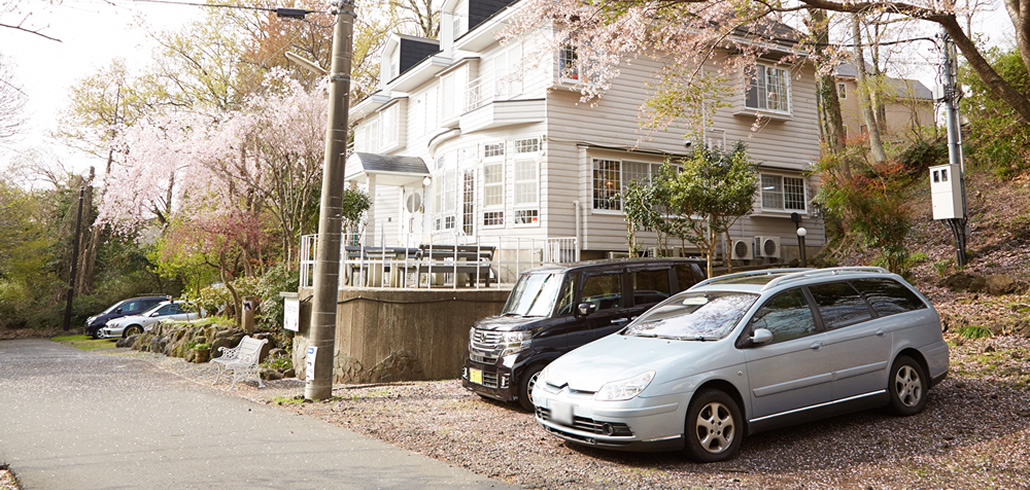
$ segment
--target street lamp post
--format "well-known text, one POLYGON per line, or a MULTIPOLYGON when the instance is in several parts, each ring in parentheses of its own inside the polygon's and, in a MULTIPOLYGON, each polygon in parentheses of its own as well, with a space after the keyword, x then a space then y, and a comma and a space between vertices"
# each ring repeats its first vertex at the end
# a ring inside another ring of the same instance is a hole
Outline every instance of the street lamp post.
POLYGON ((807 253, 805 245, 805 237, 807 234, 806 228, 802 227, 798 227, 796 231, 798 238, 800 253, 800 263, 801 267, 807 267, 807 253))
POLYGON ((346 154, 353 25, 355 17, 355 6, 352 0, 341 0, 333 3, 336 22, 334 33, 330 81, 329 104, 318 233, 315 261, 312 310, 308 356, 314 355, 312 372, 307 375, 304 398, 314 400, 330 398, 332 391, 332 378, 339 283, 340 254, 342 235, 344 182, 346 154))

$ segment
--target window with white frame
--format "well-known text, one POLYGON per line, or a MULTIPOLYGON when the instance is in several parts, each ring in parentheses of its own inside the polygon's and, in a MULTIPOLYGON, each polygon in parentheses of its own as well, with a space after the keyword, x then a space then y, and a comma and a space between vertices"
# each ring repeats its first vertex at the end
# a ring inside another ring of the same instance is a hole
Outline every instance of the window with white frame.
POLYGON ((422 134, 427 134, 437 129, 438 125, 437 88, 432 86, 424 95, 425 102, 423 106, 424 114, 424 124, 422 128, 422 134))
POLYGON ((381 148, 386 149, 393 148, 399 144, 399 126, 398 122, 399 106, 395 104, 381 112, 380 118, 381 120, 380 128, 382 136, 381 141, 381 148))
POLYGON ((784 68, 758 63, 756 67, 755 73, 747 87, 745 104, 746 108, 779 113, 790 113, 789 80, 789 72, 784 68))
POLYGON ((620 194, 632 181, 648 181, 660 171, 662 164, 636 161, 624 161, 609 159, 598 159, 594 158, 593 165, 592 190, 593 194, 593 209, 604 210, 622 210, 622 203, 620 194))
POLYGON ((356 130, 355 139, 355 151, 371 153, 377 153, 379 150, 379 123, 378 118, 373 117, 359 125, 356 130))
POLYGON ((504 222, 504 166, 505 146, 504 142, 484 144, 483 177, 483 226, 502 226, 504 222))
POLYGON ((538 138, 527 138, 514 140, 514 157, 513 161, 514 173, 514 190, 513 195, 514 225, 530 225, 539 223, 539 160, 540 142, 538 138))
POLYGON ((458 105, 461 98, 457 96, 457 74, 452 72, 441 77, 439 89, 440 91, 440 106, 442 120, 446 121, 458 115, 459 114, 458 105))
POLYGON ((806 212, 807 199, 805 182, 804 178, 762 173, 760 177, 761 185, 761 201, 763 210, 801 212, 806 212))
POLYGON ((509 45, 494 57, 494 77, 496 86, 495 95, 495 100, 507 100, 522 94, 523 88, 522 76, 519 71, 522 60, 522 45, 520 41, 516 41, 509 45))
POLYGON ((842 99, 847 99, 847 87, 846 83, 842 82, 838 82, 837 84, 838 98, 844 100, 842 99))
POLYGON ((453 36, 456 40, 458 38, 467 32, 468 25, 466 13, 468 10, 468 1, 460 1, 455 3, 453 12, 452 13, 452 22, 453 36))
POLYGON ((559 79, 565 81, 580 81, 577 50, 574 46, 564 46, 559 51, 558 58, 559 79))

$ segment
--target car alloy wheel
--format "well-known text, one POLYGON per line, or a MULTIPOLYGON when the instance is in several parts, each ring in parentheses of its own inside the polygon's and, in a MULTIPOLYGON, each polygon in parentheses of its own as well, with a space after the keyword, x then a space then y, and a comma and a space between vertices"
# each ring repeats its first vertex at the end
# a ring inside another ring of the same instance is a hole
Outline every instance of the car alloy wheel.
POLYGON ((700 391, 692 401, 687 413, 685 449, 694 459, 703 462, 713 462, 731 459, 739 449, 743 433, 740 411, 734 399, 722 391, 709 389, 700 391))
POLYGON ((137 334, 141 334, 143 331, 141 327, 137 325, 133 325, 126 328, 123 337, 127 338, 137 334))
POLYGON ((519 403, 523 409, 530 412, 534 412, 535 408, 532 399, 532 392, 544 366, 543 364, 538 364, 530 367, 523 375, 519 388, 519 403))
POLYGON ((912 415, 922 411, 926 403, 927 379, 921 364, 907 356, 899 356, 892 367, 888 390, 890 394, 892 409, 897 413, 903 415, 912 415))

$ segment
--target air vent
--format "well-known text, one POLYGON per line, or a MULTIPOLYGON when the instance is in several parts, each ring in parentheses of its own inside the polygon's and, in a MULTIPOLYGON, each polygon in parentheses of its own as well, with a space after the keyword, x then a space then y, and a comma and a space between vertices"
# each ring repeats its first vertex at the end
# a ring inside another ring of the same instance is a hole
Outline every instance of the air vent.
POLYGON ((732 255, 732 260, 753 260, 752 243, 748 240, 734 240, 733 242, 732 255))
POLYGON ((780 258, 780 238, 772 236, 756 236, 754 246, 755 256, 771 258, 780 258))

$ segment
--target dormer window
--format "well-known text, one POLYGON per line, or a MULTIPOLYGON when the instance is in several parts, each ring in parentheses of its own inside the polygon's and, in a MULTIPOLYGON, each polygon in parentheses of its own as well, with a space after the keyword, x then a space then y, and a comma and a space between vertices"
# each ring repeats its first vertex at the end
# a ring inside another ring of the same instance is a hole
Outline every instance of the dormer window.
POLYGON ((389 67, 388 80, 391 80, 395 78, 399 75, 400 57, 400 46, 398 42, 398 45, 394 47, 390 55, 390 62, 389 67))

